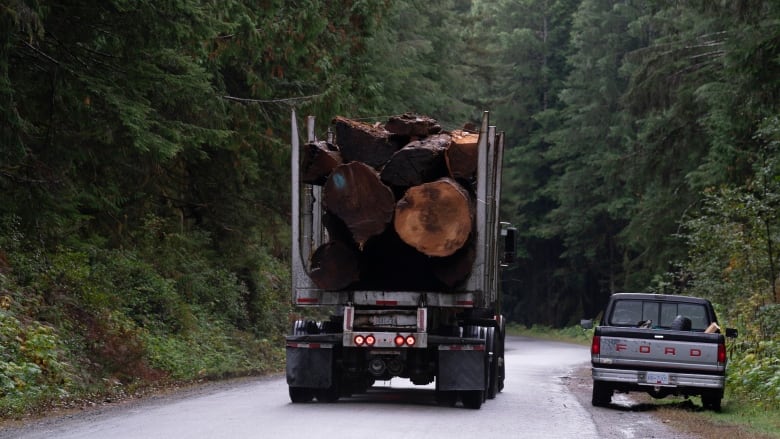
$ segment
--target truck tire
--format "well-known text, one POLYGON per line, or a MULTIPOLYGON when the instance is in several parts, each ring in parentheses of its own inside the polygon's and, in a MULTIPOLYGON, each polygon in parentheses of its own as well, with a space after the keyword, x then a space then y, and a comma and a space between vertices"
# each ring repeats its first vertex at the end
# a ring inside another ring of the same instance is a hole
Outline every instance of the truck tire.
POLYGON ((592 405, 596 407, 606 407, 610 405, 613 392, 613 389, 609 387, 607 383, 600 381, 593 381, 592 400, 592 405))
POLYGON ((456 391, 442 391, 437 389, 435 392, 435 396, 437 404, 441 406, 454 407, 457 403, 457 399, 458 395, 456 391))
POLYGON ((485 392, 481 390, 473 390, 469 391, 462 391, 461 397, 464 407, 472 409, 480 409, 483 402, 485 398, 485 392))
POLYGON ((488 360, 487 369, 488 373, 487 380, 487 399, 494 399, 499 391, 498 387, 499 375, 499 348, 500 341, 497 340, 498 334, 493 328, 488 328, 487 337, 487 344, 488 342, 487 351, 493 354, 488 354, 488 360))
POLYGON ((289 387, 289 393, 290 399, 292 403, 304 403, 312 401, 314 397, 314 393, 313 389, 301 387, 289 387))
POLYGON ((334 379, 330 387, 318 389, 314 391, 316 397, 319 402, 330 403, 336 402, 340 396, 340 387, 336 380, 334 379))

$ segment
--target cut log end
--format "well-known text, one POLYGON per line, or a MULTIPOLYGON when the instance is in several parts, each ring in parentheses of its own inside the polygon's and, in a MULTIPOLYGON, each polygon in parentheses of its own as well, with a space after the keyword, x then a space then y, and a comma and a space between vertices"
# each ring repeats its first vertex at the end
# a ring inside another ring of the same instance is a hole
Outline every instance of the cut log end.
POLYGON ((473 225, 473 208, 469 194, 456 182, 448 177, 439 180, 410 188, 402 199, 396 204, 394 226, 402 240, 425 255, 442 257, 451 255, 461 248, 469 238, 473 225))
POLYGON ((478 144, 479 138, 478 134, 466 131, 456 130, 451 133, 452 139, 451 143, 445 154, 446 162, 450 176, 457 179, 468 179, 475 175, 478 163, 478 144))

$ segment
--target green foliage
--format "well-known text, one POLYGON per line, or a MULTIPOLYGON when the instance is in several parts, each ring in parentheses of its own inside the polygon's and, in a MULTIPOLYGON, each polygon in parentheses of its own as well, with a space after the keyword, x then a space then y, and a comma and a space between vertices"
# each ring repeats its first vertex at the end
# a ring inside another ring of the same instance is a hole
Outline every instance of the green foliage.
MULTIPOLYGON (((67 395, 67 390, 72 378, 73 368, 64 360, 60 337, 52 327, 35 322, 25 324, 16 318, 6 309, 0 309, 0 414, 18 413, 31 408, 31 405, 47 398, 55 398, 67 395)), ((4 305, 10 305, 6 295, 4 305)))
POLYGON ((278 336, 268 338, 251 336, 250 334, 240 333, 223 322, 212 320, 204 313, 196 312, 196 323, 190 332, 177 334, 154 331, 144 332, 143 339, 146 347, 150 365, 156 369, 165 371, 172 378, 178 380, 187 380, 265 373, 278 370, 283 366, 284 356, 283 344, 278 336))
MULTIPOLYGON (((775 410, 780 410, 780 340, 776 339, 756 342, 751 344, 742 343, 731 352, 728 375, 728 384, 733 392, 743 399, 748 401, 753 405, 775 410)), ((776 312, 774 317, 780 314, 776 312)))
POLYGON ((778 300, 778 262, 780 254, 780 165, 777 152, 780 145, 780 125, 775 118, 765 120, 755 140, 762 145, 763 159, 754 164, 754 176, 746 186, 708 191, 700 213, 685 222, 689 258, 683 269, 684 276, 688 277, 689 291, 693 294, 710 298, 721 305, 720 312, 727 322, 740 328, 740 340, 733 346, 729 375, 735 393, 746 399, 775 408, 780 407, 780 362, 778 358, 780 343, 780 304, 778 300))

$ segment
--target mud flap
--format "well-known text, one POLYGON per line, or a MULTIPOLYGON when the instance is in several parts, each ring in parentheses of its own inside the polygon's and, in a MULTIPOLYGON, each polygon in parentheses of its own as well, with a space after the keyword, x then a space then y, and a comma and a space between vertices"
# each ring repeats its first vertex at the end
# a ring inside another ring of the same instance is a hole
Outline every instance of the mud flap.
POLYGON ((465 346, 460 346, 455 349, 449 346, 440 346, 438 352, 438 362, 437 389, 443 391, 454 391, 483 390, 486 388, 485 377, 485 357, 484 346, 474 346, 479 349, 469 349, 465 346))
POLYGON ((287 384, 291 387, 322 388, 331 388, 332 380, 333 350, 333 344, 317 343, 294 343, 288 342, 286 348, 286 376, 287 384))

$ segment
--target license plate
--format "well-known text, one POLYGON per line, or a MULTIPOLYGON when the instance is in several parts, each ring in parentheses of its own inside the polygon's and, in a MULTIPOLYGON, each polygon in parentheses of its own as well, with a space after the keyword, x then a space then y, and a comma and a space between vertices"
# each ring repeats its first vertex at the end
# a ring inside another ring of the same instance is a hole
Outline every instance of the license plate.
POLYGON ((371 318, 371 323, 375 326, 393 326, 395 323, 395 318, 392 316, 375 316, 371 318))
POLYGON ((646 381, 648 384, 667 385, 669 384, 669 374, 660 372, 647 372, 646 377, 646 381))

